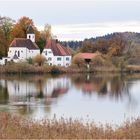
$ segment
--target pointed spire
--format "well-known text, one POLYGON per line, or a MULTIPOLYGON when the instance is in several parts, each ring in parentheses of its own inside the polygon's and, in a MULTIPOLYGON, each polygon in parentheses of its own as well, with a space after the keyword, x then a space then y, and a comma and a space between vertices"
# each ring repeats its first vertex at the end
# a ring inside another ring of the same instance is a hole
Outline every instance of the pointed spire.
POLYGON ((26 33, 29 34, 34 34, 34 30, 31 24, 30 24, 27 29, 26 33))

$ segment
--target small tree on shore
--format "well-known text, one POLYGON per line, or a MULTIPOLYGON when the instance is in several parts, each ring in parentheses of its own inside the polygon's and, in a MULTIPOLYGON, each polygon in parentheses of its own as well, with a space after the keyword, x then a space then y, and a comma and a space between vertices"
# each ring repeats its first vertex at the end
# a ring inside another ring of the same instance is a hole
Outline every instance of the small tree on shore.
POLYGON ((33 58, 34 63, 36 63, 40 66, 42 66, 46 60, 45 57, 42 56, 42 55, 38 55, 33 58))

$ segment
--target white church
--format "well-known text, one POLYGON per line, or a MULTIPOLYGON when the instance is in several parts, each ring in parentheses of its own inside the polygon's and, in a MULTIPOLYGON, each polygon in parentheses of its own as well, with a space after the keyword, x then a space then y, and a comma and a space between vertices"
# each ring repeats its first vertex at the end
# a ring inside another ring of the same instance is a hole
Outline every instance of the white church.
MULTIPOLYGON (((27 59, 32 58, 40 54, 40 50, 36 43, 35 42, 35 35, 33 27, 30 25, 27 29, 27 38, 15 38, 10 45, 8 53, 8 57, 3 57, 1 61, 0 59, 0 64, 2 65, 6 64, 7 61, 12 61, 17 63, 20 62, 27 61, 27 59)), ((71 63, 71 54, 69 49, 60 45, 57 41, 56 39, 52 39, 48 41, 47 42, 47 43, 43 50, 42 55, 43 56, 46 58, 46 62, 50 65, 64 66, 66 67, 70 65, 71 63)))
POLYGON ((32 58, 39 54, 40 54, 40 50, 35 42, 35 34, 33 29, 31 25, 30 25, 27 30, 27 39, 25 38, 15 38, 10 45, 8 53, 8 57, 15 62, 22 61, 24 61, 28 59, 28 58, 32 58))

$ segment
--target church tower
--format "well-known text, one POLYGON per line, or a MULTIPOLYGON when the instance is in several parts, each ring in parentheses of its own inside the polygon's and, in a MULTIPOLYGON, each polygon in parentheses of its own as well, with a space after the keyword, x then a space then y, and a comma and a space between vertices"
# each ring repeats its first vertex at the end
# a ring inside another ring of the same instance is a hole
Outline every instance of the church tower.
POLYGON ((33 25, 29 25, 27 29, 27 33, 26 31, 27 35, 27 39, 29 39, 33 42, 35 42, 35 35, 34 30, 32 26, 33 25))

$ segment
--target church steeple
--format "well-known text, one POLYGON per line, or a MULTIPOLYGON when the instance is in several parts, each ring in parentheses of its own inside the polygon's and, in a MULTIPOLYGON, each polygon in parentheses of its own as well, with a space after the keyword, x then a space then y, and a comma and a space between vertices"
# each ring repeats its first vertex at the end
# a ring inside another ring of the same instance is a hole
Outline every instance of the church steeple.
POLYGON ((27 34, 27 39, 29 39, 33 42, 35 42, 35 35, 34 30, 32 26, 33 25, 29 25, 26 32, 27 34))

